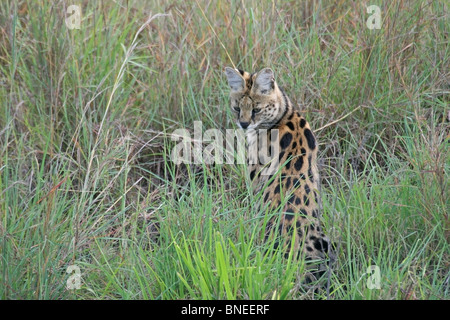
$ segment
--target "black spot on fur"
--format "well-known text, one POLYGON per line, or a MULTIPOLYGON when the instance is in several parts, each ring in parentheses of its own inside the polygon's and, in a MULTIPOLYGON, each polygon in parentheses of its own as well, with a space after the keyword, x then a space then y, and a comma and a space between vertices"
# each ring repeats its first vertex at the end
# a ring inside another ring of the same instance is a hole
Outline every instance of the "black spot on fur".
POLYGON ((303 201, 306 206, 309 206, 309 197, 305 195, 303 198, 303 201))
POLYGON ((301 201, 301 200, 298 196, 295 200, 295 204, 298 205, 300 205, 301 201))
POLYGON ((299 145, 302 146, 302 137, 300 137, 299 140, 299 145))
POLYGON ((298 179, 297 178, 293 178, 292 183, 293 181, 293 186, 294 188, 298 188, 300 185, 300 183, 298 179))
POLYGON ((300 121, 300 127, 303 128, 305 127, 306 123, 305 119, 302 118, 300 121))
POLYGON ((306 247, 307 251, 309 251, 310 252, 314 250, 310 247, 308 246, 306 247))
POLYGON ((291 194, 288 200, 288 203, 293 204, 296 198, 295 194, 291 194))
POLYGON ((314 246, 317 250, 322 251, 322 245, 320 240, 318 239, 314 241, 314 246))
POLYGON ((297 146, 297 142, 294 141, 291 147, 293 149, 295 149, 297 146))
POLYGON ((300 153, 301 151, 301 155, 306 155, 306 149, 302 148, 301 147, 300 153))
MULTIPOLYGON (((294 218, 294 214, 285 214, 285 219, 289 221, 290 221, 294 218)), ((285 212, 293 213, 295 212, 291 212, 287 211, 285 212)))
POLYGON ((256 169, 255 169, 251 171, 250 174, 250 179, 253 180, 256 172, 256 169))
POLYGON ((308 147, 312 150, 314 150, 316 146, 316 142, 314 137, 310 129, 305 129, 304 132, 304 134, 308 144, 308 147))
POLYGON ((271 175, 269 176, 267 181, 269 181, 269 184, 268 182, 267 187, 271 185, 276 179, 275 177, 274 179, 274 175, 271 175))
POLYGON ((323 252, 328 252, 329 248, 328 241, 324 240, 322 242, 323 248, 323 252))
POLYGON ((286 124, 289 128, 289 129, 293 131, 294 129, 294 124, 293 123, 289 121, 289 122, 286 123, 286 124))
POLYGON ((290 213, 295 213, 294 209, 293 208, 289 206, 285 211, 285 212, 290 213))
POLYGON ((244 71, 240 69, 238 69, 239 73, 243 76, 244 75, 244 71))
POLYGON ((312 212, 312 216, 315 218, 317 218, 318 217, 317 210, 313 210, 312 212))
POLYGON ((292 134, 288 132, 284 134, 280 141, 280 146, 283 150, 284 149, 288 146, 289 146, 292 140, 292 134))
POLYGON ((311 182, 314 182, 314 179, 312 171, 311 159, 312 161, 311 154, 308 158, 309 167, 308 170, 308 175, 311 182))
POLYGON ((289 188, 291 181, 291 177, 288 177, 286 180, 285 186, 287 190, 289 188))
POLYGON ((278 232, 281 236, 283 233, 283 224, 279 224, 278 227, 278 232))
POLYGON ((279 184, 275 187, 274 192, 274 194, 276 194, 280 193, 280 185, 279 184))
POLYGON ((301 169, 303 165, 303 157, 301 156, 300 155, 297 159, 296 164, 295 162, 294 166, 297 171, 301 170, 301 169))
POLYGON ((305 184, 304 188, 307 195, 308 194, 310 193, 310 189, 308 185, 309 184, 305 184))
POLYGON ((302 209, 300 209, 300 214, 305 215, 303 216, 307 216, 307 214, 306 210, 302 209))
POLYGON ((264 199, 264 202, 267 202, 268 199, 270 194, 270 191, 266 192, 264 199))
POLYGON ((292 153, 289 153, 287 157, 286 166, 285 164, 286 168, 286 169, 290 169, 291 161, 292 157, 292 153))
POLYGON ((283 150, 282 152, 280 152, 279 156, 279 160, 280 162, 283 157, 285 153, 283 150))

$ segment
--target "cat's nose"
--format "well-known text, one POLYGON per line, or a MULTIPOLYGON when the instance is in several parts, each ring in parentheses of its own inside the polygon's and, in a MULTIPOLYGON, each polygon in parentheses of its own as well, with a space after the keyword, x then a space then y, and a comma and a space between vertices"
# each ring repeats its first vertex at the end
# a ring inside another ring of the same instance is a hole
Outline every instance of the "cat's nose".
POLYGON ((246 129, 249 125, 251 123, 247 122, 239 122, 240 126, 244 129, 246 129))

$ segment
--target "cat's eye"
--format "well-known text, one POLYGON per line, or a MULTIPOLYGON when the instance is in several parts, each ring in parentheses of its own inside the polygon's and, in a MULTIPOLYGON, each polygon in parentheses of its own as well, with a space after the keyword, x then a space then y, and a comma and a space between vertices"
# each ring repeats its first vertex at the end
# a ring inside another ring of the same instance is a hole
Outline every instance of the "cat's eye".
POLYGON ((255 108, 251 111, 255 114, 256 114, 260 112, 262 110, 259 108, 255 108))
POLYGON ((232 108, 237 112, 240 112, 240 108, 236 106, 232 108))

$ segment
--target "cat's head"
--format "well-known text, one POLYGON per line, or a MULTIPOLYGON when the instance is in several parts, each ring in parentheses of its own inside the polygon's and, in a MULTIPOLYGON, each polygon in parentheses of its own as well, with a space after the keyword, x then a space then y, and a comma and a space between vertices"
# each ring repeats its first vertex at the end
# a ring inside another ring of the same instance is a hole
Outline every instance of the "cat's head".
POLYGON ((273 127, 282 116, 287 104, 286 98, 276 83, 273 71, 269 68, 265 68, 258 72, 253 74, 237 69, 226 67, 225 71, 231 91, 230 95, 232 111, 236 117, 236 121, 239 127, 243 129, 268 129, 273 127))

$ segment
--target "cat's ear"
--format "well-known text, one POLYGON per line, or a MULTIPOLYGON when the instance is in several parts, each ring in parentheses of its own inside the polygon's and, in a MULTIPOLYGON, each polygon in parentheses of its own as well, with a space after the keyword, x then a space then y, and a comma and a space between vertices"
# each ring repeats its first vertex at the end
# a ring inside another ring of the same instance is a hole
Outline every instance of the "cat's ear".
POLYGON ((257 92, 263 94, 270 94, 273 90, 275 86, 274 87, 275 80, 273 71, 269 68, 265 68, 258 72, 254 81, 257 92))
POLYGON ((236 92, 243 91, 245 87, 245 80, 240 73, 240 72, 235 69, 228 67, 225 68, 225 73, 228 79, 229 86, 230 86, 233 92, 236 92))

